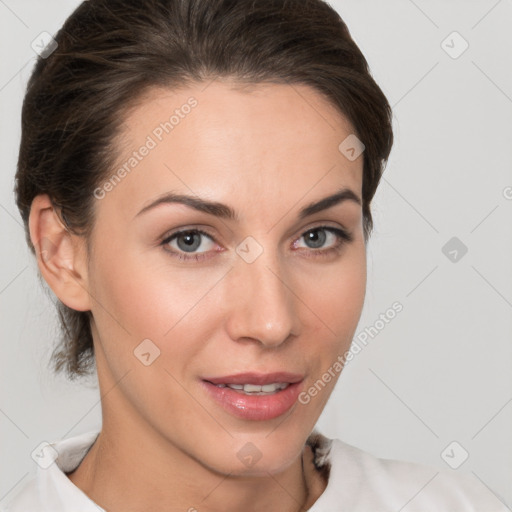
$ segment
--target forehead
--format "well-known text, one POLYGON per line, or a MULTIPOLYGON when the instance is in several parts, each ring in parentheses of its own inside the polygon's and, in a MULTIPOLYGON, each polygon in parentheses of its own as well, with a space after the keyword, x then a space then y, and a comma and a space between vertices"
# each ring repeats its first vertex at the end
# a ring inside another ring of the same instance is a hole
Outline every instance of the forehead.
POLYGON ((175 90, 150 89, 125 116, 122 133, 116 142, 119 156, 116 166, 109 174, 122 176, 108 192, 109 202, 113 201, 128 214, 134 214, 149 200, 167 191, 178 191, 232 204, 234 208, 248 206, 248 199, 282 203, 295 202, 303 196, 305 203, 347 185, 360 195, 362 180, 362 156, 354 160, 347 159, 338 147, 354 132, 352 126, 327 99, 309 86, 296 84, 260 84, 242 85, 231 82, 213 81, 175 90))

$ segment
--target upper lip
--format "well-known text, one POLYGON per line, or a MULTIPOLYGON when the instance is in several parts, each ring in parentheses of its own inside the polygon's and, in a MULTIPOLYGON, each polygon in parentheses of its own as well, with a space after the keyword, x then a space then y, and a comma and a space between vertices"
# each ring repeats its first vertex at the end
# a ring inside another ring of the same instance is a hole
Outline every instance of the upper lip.
POLYGON ((204 380, 216 385, 219 384, 249 384, 262 385, 274 383, 289 383, 291 384, 299 382, 303 380, 303 375, 287 372, 283 372, 264 373, 248 372, 225 376, 204 378, 204 380))

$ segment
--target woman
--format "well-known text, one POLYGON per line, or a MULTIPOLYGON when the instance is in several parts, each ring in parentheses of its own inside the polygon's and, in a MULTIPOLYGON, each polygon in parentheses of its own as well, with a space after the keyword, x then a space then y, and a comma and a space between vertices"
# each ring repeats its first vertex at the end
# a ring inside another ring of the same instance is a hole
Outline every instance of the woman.
POLYGON ((9 511, 135 511, 348 510, 505 510, 493 495, 476 489, 471 480, 410 463, 380 460, 338 440, 328 440, 313 429, 337 381, 364 303, 366 279, 366 244, 372 228, 370 205, 392 145, 391 111, 385 96, 371 77, 366 62, 337 13, 321 0, 148 0, 144 1, 87 0, 72 14, 38 62, 29 83, 23 109, 23 129, 16 186, 17 201, 42 275, 58 299, 64 337, 54 363, 73 378, 96 369, 102 398, 102 429, 40 448, 38 476, 12 503, 9 511))

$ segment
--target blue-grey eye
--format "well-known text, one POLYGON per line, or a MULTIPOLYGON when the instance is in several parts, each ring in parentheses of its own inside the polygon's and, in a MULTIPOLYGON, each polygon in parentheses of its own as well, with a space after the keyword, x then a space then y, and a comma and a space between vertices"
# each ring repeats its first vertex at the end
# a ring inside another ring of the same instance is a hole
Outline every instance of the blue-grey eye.
MULTIPOLYGON (((323 247, 327 238, 326 230, 322 228, 316 228, 305 233, 303 236, 305 240, 309 247, 314 249, 323 247)), ((335 238, 334 235, 331 236, 335 238)))
POLYGON ((196 230, 177 232, 168 238, 167 242, 173 249, 189 253, 198 252, 206 252, 212 249, 215 245, 212 239, 208 235, 196 230), (201 248, 201 250, 197 250, 201 248))
POLYGON ((352 240, 352 236, 342 229, 325 226, 309 229, 294 244, 295 248, 300 247, 310 249, 324 249, 335 248, 345 242, 349 242, 352 240), (300 242, 304 239, 304 243, 300 242))

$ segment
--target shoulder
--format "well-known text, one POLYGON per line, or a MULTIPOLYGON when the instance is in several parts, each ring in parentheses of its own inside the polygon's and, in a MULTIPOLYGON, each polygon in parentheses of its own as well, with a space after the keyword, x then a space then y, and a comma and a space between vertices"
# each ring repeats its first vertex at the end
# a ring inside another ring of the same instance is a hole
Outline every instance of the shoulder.
POLYGON ((7 505, 2 505, 0 508, 0 512, 13 512, 36 511, 40 510, 37 498, 38 494, 38 490, 37 477, 33 476, 22 488, 14 498, 9 501, 7 505))
POLYGON ((321 449, 318 460, 328 474, 328 483, 324 492, 310 510, 310 512, 321 512, 342 509, 354 512, 366 512, 370 510, 410 512, 481 512, 505 512, 509 511, 500 498, 474 477, 410 462, 379 458, 338 439, 330 440, 324 438, 316 442, 321 449))
POLYGON ((37 466, 35 474, 23 487, 14 498, 0 508, 0 512, 63 512, 73 510, 83 512, 98 512, 103 510, 92 502, 82 491, 72 484, 66 474, 77 467, 98 436, 98 430, 53 443, 46 444, 42 449, 38 457, 42 462, 37 466))

